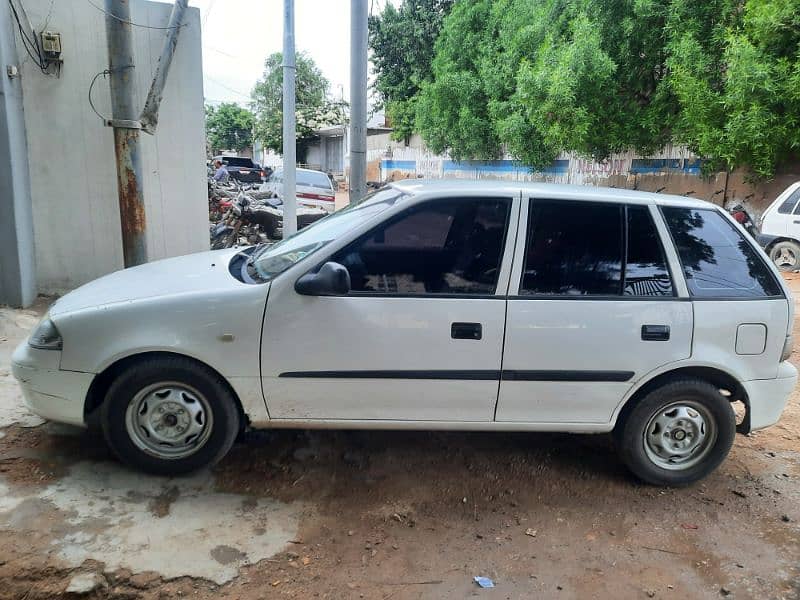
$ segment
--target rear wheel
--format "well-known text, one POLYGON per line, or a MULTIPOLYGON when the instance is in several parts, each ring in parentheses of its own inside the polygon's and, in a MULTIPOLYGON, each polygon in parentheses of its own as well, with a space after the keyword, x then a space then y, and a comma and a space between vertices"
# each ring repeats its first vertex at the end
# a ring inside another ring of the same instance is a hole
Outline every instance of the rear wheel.
POLYGON ((781 271, 794 271, 800 268, 800 246, 795 242, 786 240, 778 242, 770 248, 769 255, 771 259, 781 271))
POLYGON ((214 464, 224 456, 233 444, 239 429, 239 413, 235 400, 222 379, 208 368, 183 357, 144 359, 133 365, 117 377, 108 390, 101 412, 103 431, 108 444, 117 456, 126 463, 152 473, 164 475, 178 475, 214 464))
POLYGON ((615 431, 618 450, 623 461, 635 475, 646 482, 657 485, 685 485, 706 477, 724 461, 732 445, 735 434, 735 416, 729 402, 714 385, 699 379, 679 379, 653 390, 622 415, 615 431))

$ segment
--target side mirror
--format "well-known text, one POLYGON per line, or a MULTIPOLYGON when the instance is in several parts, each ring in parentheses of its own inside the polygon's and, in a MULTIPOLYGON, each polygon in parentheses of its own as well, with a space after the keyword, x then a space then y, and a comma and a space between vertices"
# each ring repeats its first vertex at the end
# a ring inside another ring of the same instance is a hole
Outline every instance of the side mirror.
POLYGON ((315 273, 307 273, 299 278, 295 284, 295 290, 298 294, 315 296, 338 295, 347 294, 351 288, 350 276, 347 268, 340 264, 335 262, 327 262, 315 273))

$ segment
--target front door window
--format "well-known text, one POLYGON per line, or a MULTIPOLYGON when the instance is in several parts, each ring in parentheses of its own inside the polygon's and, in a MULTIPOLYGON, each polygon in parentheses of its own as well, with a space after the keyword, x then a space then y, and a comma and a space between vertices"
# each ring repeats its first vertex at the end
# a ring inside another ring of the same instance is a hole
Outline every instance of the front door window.
POLYGON ((449 294, 494 295, 497 286, 510 208, 510 199, 460 198, 429 202, 412 208, 370 232, 335 255, 331 260, 343 264, 351 274, 351 292, 394 295, 430 295, 449 294))

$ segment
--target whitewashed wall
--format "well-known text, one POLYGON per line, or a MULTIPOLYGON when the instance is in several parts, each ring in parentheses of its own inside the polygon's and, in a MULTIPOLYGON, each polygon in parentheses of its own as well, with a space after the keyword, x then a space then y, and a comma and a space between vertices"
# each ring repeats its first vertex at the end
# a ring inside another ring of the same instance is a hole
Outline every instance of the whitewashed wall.
MULTIPOLYGON (((60 78, 42 76, 29 58, 22 66, 24 103, 30 166, 38 284, 40 293, 63 292, 123 266, 112 129, 105 127, 89 106, 87 94, 93 76, 108 67, 104 14, 83 0, 25 0, 24 4, 33 28, 39 31, 47 20, 47 30, 61 32, 64 64, 60 78)), ((186 13, 160 110, 159 125, 155 137, 142 133, 142 145, 149 259, 153 260, 208 249, 204 117, 200 17, 199 9, 189 8, 186 13)), ((143 106, 162 46, 165 31, 134 26, 137 91, 143 106)), ((171 4, 132 0, 133 22, 156 26, 167 25, 171 4)), ((94 103, 101 114, 111 117, 108 80, 100 76, 93 90, 94 103)), ((17 37, 20 56, 25 55, 17 37)))

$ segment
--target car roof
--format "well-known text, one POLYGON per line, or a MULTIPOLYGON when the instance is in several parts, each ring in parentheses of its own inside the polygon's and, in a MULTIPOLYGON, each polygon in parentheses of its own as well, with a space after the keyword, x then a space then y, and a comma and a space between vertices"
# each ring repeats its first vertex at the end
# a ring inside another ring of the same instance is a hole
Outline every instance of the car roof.
POLYGON ((546 199, 573 199, 611 201, 615 200, 633 204, 654 204, 700 208, 719 207, 707 201, 689 197, 616 188, 547 183, 488 180, 428 179, 408 179, 391 182, 391 186, 405 193, 413 195, 424 194, 447 195, 468 192, 472 195, 483 193, 494 195, 516 195, 520 193, 546 199))

